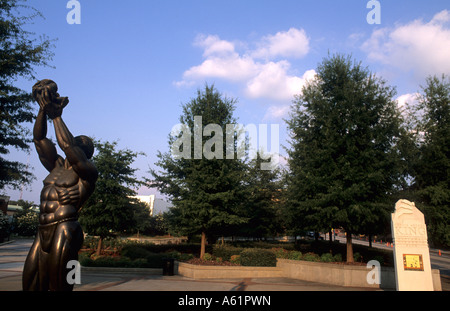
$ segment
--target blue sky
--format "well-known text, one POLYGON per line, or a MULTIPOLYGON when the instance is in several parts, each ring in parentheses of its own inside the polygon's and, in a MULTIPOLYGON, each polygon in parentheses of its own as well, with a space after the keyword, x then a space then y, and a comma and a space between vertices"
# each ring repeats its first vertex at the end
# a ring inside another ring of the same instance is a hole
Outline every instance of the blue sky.
MULTIPOLYGON (((397 95, 400 105, 406 100, 411 102, 428 74, 450 73, 450 3, 446 0, 414 1, 394 1, 380 0, 381 24, 369 24, 365 18, 371 9, 366 8, 368 0, 275 1, 237 0, 220 1, 192 0, 149 0, 115 1, 81 0, 81 24, 67 24, 66 17, 69 12, 66 0, 38 0, 29 3, 43 13, 45 19, 38 19, 26 29, 57 39, 54 50, 55 56, 51 63, 55 68, 36 68, 38 79, 50 78, 58 83, 60 96, 69 96, 70 102, 62 116, 74 135, 86 134, 105 141, 119 141, 119 147, 145 152, 147 156, 138 158, 135 165, 139 170, 138 176, 147 175, 149 166, 155 167, 157 149, 163 152, 168 150, 167 137, 173 126, 178 123, 182 103, 187 103, 205 83, 212 84, 226 96, 238 99, 235 115, 242 124, 280 124, 280 145, 286 145, 286 127, 283 120, 287 115, 294 94, 298 94, 306 79, 312 77, 317 66, 329 52, 350 54, 397 89, 397 95)), ((10 157, 30 163, 38 180, 23 191, 23 199, 38 202, 41 183, 47 173, 42 167, 33 148, 29 155, 11 150, 10 157)), ((30 91, 35 81, 17 81, 18 85, 30 91)), ((156 190, 141 188, 138 194, 153 194, 156 190)), ((21 191, 6 191, 14 199, 18 199, 21 191)), ((49 126, 49 136, 54 137, 53 128, 49 126)), ((282 157, 286 153, 280 148, 282 157)))

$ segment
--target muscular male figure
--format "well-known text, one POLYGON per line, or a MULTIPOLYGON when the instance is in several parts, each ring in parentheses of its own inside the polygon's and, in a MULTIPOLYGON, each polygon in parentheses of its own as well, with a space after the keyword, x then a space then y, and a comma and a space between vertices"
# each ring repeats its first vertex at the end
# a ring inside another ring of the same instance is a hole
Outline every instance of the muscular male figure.
POLYGON ((40 200, 40 206, 39 225, 35 240, 26 259, 23 274, 23 290, 73 290, 73 284, 69 284, 66 279, 69 269, 65 267, 70 260, 77 260, 78 252, 82 245, 83 239, 82 228, 77 220, 79 211, 84 203, 93 192, 98 175, 97 169, 90 160, 94 151, 94 146, 92 140, 85 136, 73 137, 61 118, 62 110, 68 103, 68 98, 58 96, 56 83, 50 80, 41 80, 33 86, 33 96, 40 106, 33 132, 35 146, 41 162, 50 173, 44 180, 40 200), (67 157, 65 159, 57 154, 55 145, 47 138, 47 116, 52 119, 58 144, 67 157))

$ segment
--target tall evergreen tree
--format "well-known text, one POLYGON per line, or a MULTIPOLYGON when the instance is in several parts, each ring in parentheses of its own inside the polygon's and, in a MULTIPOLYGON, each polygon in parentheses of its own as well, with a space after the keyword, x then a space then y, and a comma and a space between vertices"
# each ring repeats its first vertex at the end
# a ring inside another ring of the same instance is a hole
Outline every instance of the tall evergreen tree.
MULTIPOLYGON (((242 203, 244 199, 244 185, 245 163, 235 155, 233 159, 226 158, 227 149, 225 132, 227 124, 236 124, 233 114, 235 101, 224 97, 212 86, 206 86, 203 92, 199 90, 196 97, 183 106, 183 112, 180 118, 180 123, 185 127, 182 134, 169 136, 169 146, 172 152, 158 154, 159 161, 155 164, 162 169, 162 172, 151 170, 154 179, 152 183, 163 193, 170 197, 174 206, 170 210, 168 217, 171 230, 184 235, 201 234, 201 253, 199 257, 203 258, 207 237, 214 237, 222 235, 238 224, 244 223, 247 219, 242 216, 242 203), (182 151, 183 156, 174 156, 174 152, 182 151), (181 138, 185 138, 182 147, 178 143, 181 138)), ((235 139, 232 148, 237 145, 235 139)))
POLYGON ((400 177, 399 163, 400 159, 396 145, 401 133, 401 118, 393 98, 395 94, 394 89, 347 56, 337 55, 325 59, 318 67, 316 77, 303 88, 301 95, 297 96, 287 123, 291 133, 291 147, 288 151, 290 169, 288 178, 287 201, 288 210, 295 223, 314 231, 327 231, 331 228, 343 227, 347 234, 347 262, 353 262, 353 253, 351 237, 353 233, 364 233, 374 224, 387 217, 392 207, 388 199, 400 177))
POLYGON ((280 211, 282 191, 282 186, 280 178, 280 170, 277 166, 270 170, 261 170, 261 164, 263 161, 259 152, 256 158, 249 162, 246 177, 246 189, 247 193, 245 203, 244 216, 248 219, 248 223, 240 228, 239 232, 244 236, 262 238, 275 235, 281 231, 281 218, 280 211))
POLYGON ((450 179, 449 175, 450 169, 450 80, 449 76, 442 75, 442 77, 433 76, 426 79, 426 86, 422 88, 419 98, 419 102, 412 113, 417 117, 415 130, 418 147, 416 157, 412 158, 414 180, 412 189, 419 201, 419 206, 424 211, 431 242, 437 246, 450 246, 450 179))
POLYGON ((42 14, 35 9, 24 4, 25 1, 13 0, 1 0, 0 5, 0 132, 0 190, 7 186, 17 189, 24 184, 28 184, 35 178, 26 165, 18 161, 10 160, 3 157, 9 153, 9 148, 15 148, 22 151, 30 151, 31 133, 25 126, 26 123, 31 123, 34 117, 31 92, 31 86, 28 92, 15 86, 19 77, 31 80, 35 80, 35 73, 34 68, 40 66, 49 66, 49 62, 53 57, 51 40, 44 36, 37 38, 35 34, 25 30, 25 25, 30 23, 34 19, 42 14), (27 16, 25 12, 31 12, 27 16))
POLYGON ((92 235, 100 236, 97 252, 99 255, 102 245, 102 240, 110 235, 132 229, 135 224, 134 212, 133 205, 140 204, 131 197, 136 195, 135 189, 144 183, 135 176, 136 169, 131 166, 140 153, 134 152, 128 149, 121 150, 117 150, 117 142, 106 142, 102 143, 98 141, 95 144, 97 153, 92 159, 97 168, 99 175, 94 192, 85 204, 80 212, 80 222, 86 232, 92 235))

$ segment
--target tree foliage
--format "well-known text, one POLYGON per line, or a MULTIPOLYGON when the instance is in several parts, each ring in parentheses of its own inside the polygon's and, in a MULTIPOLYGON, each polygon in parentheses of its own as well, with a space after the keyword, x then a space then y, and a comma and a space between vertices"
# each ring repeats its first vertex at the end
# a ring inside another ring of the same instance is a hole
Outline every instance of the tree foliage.
POLYGON ((245 185, 247 194, 244 204, 243 216, 248 219, 246 225, 241 227, 239 231, 239 235, 257 238, 262 238, 271 236, 275 236, 282 231, 280 209, 282 197, 282 183, 280 179, 280 169, 277 167, 271 170, 261 170, 261 164, 263 160, 258 152, 257 157, 248 163, 247 173, 245 177, 245 185))
POLYGON ((98 141, 95 143, 97 154, 93 157, 93 161, 97 168, 99 175, 94 192, 83 207, 80 213, 80 222, 87 234, 99 236, 103 239, 108 236, 128 230, 131 230, 135 224, 135 220, 133 206, 139 202, 130 197, 137 194, 134 189, 143 184, 135 175, 137 169, 133 168, 132 165, 136 158, 140 153, 134 152, 128 149, 121 150, 117 150, 117 142, 102 142, 98 141))
POLYGON ((450 77, 442 74, 442 78, 435 76, 426 78, 426 86, 422 88, 421 92, 418 98, 418 105, 412 108, 412 115, 416 117, 414 121, 415 126, 414 130, 417 148, 414 157, 410 159, 413 169, 412 175, 414 179, 412 190, 416 195, 419 205, 424 212, 431 241, 438 246, 450 246, 450 180, 449 176, 450 166, 450 77))
POLYGON ((1 105, 0 114, 0 189, 9 186, 16 189, 25 184, 29 184, 34 177, 25 164, 12 160, 7 160, 4 156, 8 154, 11 147, 24 151, 28 151, 31 140, 31 133, 23 124, 31 123, 34 118, 31 93, 15 86, 18 78, 35 79, 35 67, 42 66, 48 66, 53 56, 51 51, 52 41, 42 35, 38 37, 32 32, 25 30, 25 25, 30 23, 37 17, 43 17, 41 13, 35 9, 24 4, 24 1, 14 0, 1 0, 0 5, 0 101, 1 105))
MULTIPOLYGON (((225 234, 240 224, 244 224, 246 220, 242 215, 242 203, 244 199, 244 184, 245 164, 243 160, 236 158, 232 159, 218 158, 207 159, 203 154, 196 157, 175 157, 169 152, 167 153, 158 153, 159 161, 155 164, 162 169, 161 173, 151 169, 153 179, 152 184, 158 188, 161 192, 169 196, 174 206, 170 210, 168 217, 171 232, 190 236, 202 233, 202 250, 204 250, 205 236, 215 236, 225 234)), ((235 101, 224 97, 212 87, 206 86, 203 92, 198 90, 197 97, 183 105, 183 112, 180 118, 180 123, 186 126, 185 131, 201 133, 200 138, 202 148, 207 146, 210 136, 203 136, 205 127, 209 124, 217 124, 223 132, 227 124, 235 124, 233 114, 235 101), (202 116, 202 121, 201 125, 195 122, 195 116, 202 116)), ((220 141, 211 147, 211 151, 226 150, 224 136, 220 141)), ((184 144, 182 148, 187 148, 191 155, 195 154, 195 143, 184 144)), ((171 150, 181 133, 177 136, 169 135, 169 146, 171 150)), ((214 136, 222 134, 214 132, 214 136)))
MULTIPOLYGON (((401 176, 400 156, 396 146, 401 136, 401 119, 394 100, 395 90, 349 57, 337 55, 325 59, 318 67, 316 77, 303 88, 302 94, 296 97, 287 123, 291 134, 289 154, 289 173, 287 177, 287 212, 291 217, 291 223, 316 231, 327 231, 331 228, 343 227, 350 238, 352 233, 367 233, 368 228, 386 219, 392 207, 388 200, 401 176)), ((351 260, 354 256, 348 254, 347 258, 351 260)))

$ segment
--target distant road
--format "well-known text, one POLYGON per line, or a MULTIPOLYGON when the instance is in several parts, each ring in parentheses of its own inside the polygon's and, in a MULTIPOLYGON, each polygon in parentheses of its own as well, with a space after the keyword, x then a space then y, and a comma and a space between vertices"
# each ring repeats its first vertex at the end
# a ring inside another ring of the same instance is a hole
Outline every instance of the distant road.
MULTIPOLYGON (((439 249, 430 249, 430 255, 431 265, 433 269, 439 269, 441 275, 450 276, 450 251, 441 251, 441 256, 439 256, 439 249)), ((372 243, 372 247, 388 250, 393 250, 393 247, 388 246, 384 243, 375 242, 372 243)), ((362 245, 369 246, 368 241, 361 240, 354 238, 352 240, 352 244, 358 244, 362 245)), ((337 236, 336 235, 335 240, 341 243, 346 243, 346 238, 337 236)))

